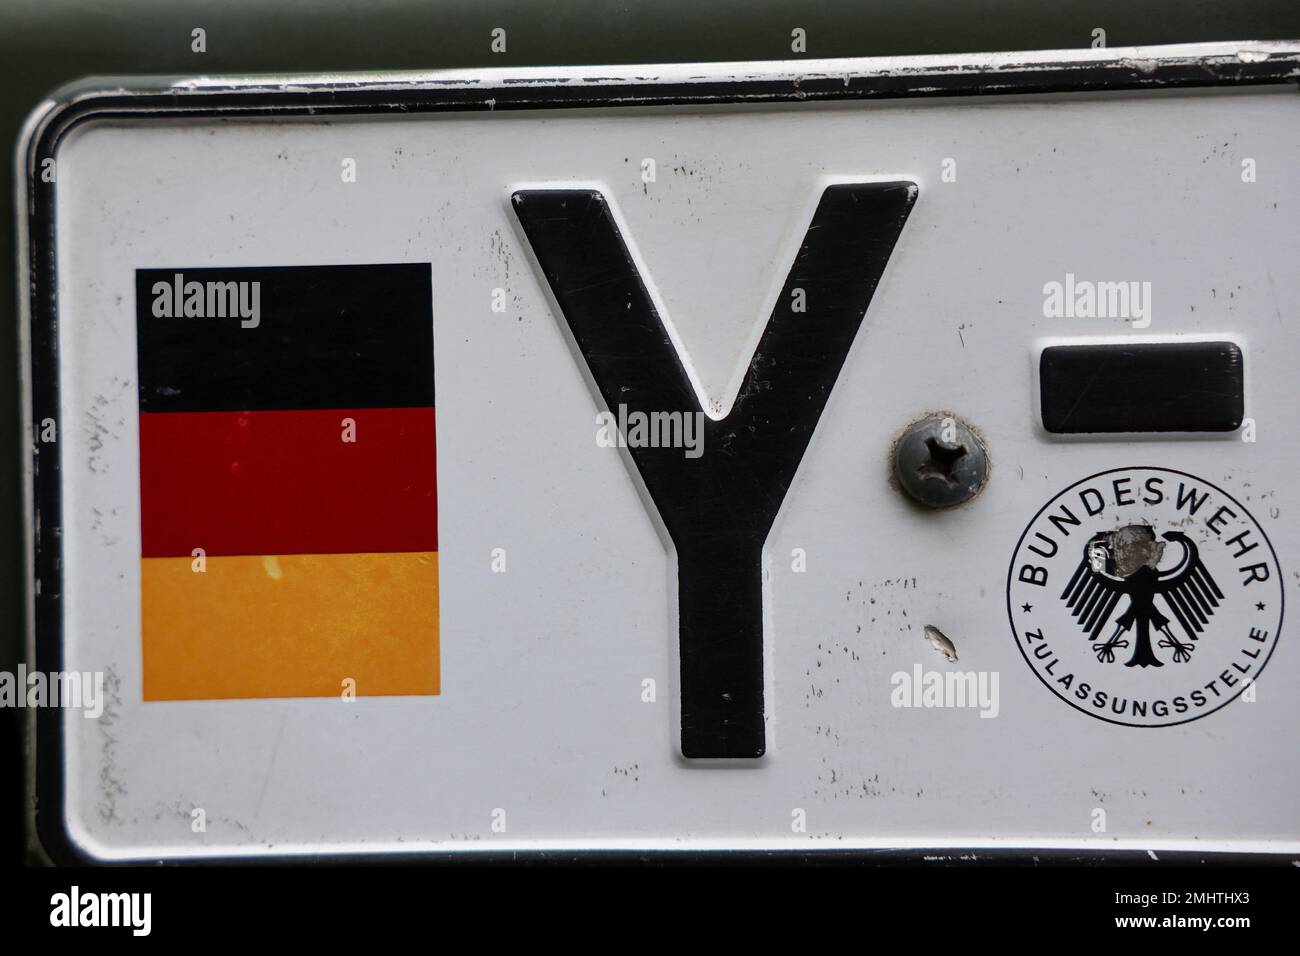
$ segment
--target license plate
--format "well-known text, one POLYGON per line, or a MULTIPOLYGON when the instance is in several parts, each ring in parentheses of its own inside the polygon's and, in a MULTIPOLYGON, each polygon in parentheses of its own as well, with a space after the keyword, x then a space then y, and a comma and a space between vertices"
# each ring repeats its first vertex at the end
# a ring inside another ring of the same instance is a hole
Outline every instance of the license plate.
POLYGON ((835 61, 85 85, 66 92, 29 121, 23 194, 30 515, 31 669, 9 691, 32 708, 34 825, 56 860, 110 861, 736 851, 1065 854, 1300 853, 1297 645, 1282 621, 1300 547, 1296 401, 1300 123, 1295 46, 1237 44, 924 60, 835 61))

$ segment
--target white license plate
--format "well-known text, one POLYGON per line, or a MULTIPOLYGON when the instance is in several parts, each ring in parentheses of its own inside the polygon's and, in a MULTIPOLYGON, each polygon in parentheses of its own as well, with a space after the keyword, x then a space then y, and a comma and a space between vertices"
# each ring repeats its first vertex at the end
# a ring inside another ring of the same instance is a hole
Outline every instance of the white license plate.
POLYGON ((18 694, 33 706, 35 824, 56 859, 119 860, 728 850, 1300 853, 1298 645, 1282 618, 1300 544, 1295 368, 1300 364, 1300 123, 1295 46, 1258 44, 894 61, 841 61, 81 86, 37 113, 30 122, 22 194, 29 394, 33 658, 18 694))

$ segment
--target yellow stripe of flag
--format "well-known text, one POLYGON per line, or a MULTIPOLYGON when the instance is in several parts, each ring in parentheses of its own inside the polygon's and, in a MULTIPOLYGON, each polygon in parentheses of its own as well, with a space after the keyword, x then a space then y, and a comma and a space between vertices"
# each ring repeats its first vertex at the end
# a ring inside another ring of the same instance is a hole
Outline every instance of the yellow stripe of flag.
POLYGON ((192 557, 142 558, 143 671, 145 700, 167 700, 339 696, 350 677, 358 696, 439 694, 438 611, 438 552, 392 552, 388 553, 219 556, 204 558, 205 570, 196 573, 192 557))

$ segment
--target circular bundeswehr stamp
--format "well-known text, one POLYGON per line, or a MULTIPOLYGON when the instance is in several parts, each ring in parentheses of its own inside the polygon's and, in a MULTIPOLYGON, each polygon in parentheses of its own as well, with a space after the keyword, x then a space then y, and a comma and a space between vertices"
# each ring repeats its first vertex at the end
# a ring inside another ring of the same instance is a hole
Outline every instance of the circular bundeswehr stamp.
POLYGON ((1019 539, 1008 573, 1008 612, 1019 650, 1041 681, 1061 699, 1082 712, 1112 723, 1144 727, 1175 725, 1206 716, 1235 699, 1259 677, 1279 637, 1283 614, 1283 581, 1277 557, 1264 531, 1245 507, 1224 490, 1194 475, 1165 468, 1133 467, 1102 472, 1069 486, 1040 509, 1019 539))

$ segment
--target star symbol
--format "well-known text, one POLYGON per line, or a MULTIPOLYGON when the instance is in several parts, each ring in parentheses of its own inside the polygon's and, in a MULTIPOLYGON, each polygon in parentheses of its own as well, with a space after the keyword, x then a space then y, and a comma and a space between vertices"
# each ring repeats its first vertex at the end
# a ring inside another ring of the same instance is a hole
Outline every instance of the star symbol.
POLYGON ((1032 612, 1032 604, 1026 603, 1022 605, 1022 611, 1027 612, 1032 612))
POLYGON ((1256 605, 1257 610, 1261 611, 1265 610, 1266 606, 1263 602, 1258 602, 1256 605))

